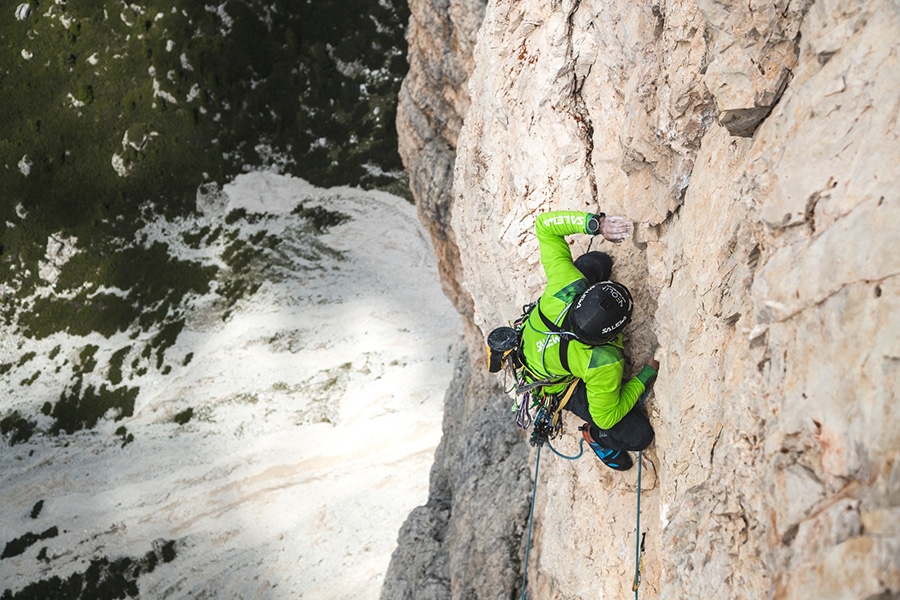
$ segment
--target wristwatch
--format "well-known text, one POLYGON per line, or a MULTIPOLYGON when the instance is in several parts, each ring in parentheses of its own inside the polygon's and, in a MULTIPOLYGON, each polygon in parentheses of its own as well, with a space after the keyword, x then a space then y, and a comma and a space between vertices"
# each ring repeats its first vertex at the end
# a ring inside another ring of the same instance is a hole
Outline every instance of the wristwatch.
POLYGON ((596 235, 600 233, 601 225, 601 219, 605 217, 605 213, 602 212, 597 214, 593 214, 589 217, 586 229, 588 233, 592 235, 596 235))

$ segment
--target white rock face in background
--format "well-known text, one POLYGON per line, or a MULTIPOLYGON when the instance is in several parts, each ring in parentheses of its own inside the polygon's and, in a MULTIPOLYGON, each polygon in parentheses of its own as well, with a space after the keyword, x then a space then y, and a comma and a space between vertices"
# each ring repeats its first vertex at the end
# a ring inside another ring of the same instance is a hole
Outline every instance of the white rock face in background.
MULTIPOLYGON (((639 304, 627 340, 636 369, 660 343, 666 354, 649 410, 658 436, 646 459, 643 519, 647 532, 643 598, 884 598, 900 595, 900 534, 890 523, 900 506, 900 287, 896 229, 900 219, 900 14, 894 1, 838 0, 766 3, 654 2, 491 0, 475 48, 469 90, 472 101, 457 141, 449 238, 458 245, 460 270, 453 274, 471 299, 472 322, 485 333, 515 317, 544 285, 532 229, 537 212, 566 208, 625 214, 639 224, 634 241, 618 246, 593 242, 616 258, 614 275, 631 288, 639 304)), ((634 473, 615 474, 590 458, 572 463, 547 458, 541 468, 536 519, 540 524, 530 567, 530 596, 544 598, 629 597, 634 567, 634 473)), ((568 443, 573 450, 576 420, 570 416, 568 443)), ((585 251, 588 240, 575 237, 573 252, 585 251)))
POLYGON ((30 173, 33 163, 27 155, 23 155, 17 165, 19 170, 23 175, 27 177, 30 173))
POLYGON ((56 282, 63 266, 79 251, 77 247, 77 237, 68 237, 61 233, 48 237, 45 257, 46 261, 40 261, 39 266, 40 268, 39 273, 40 277, 48 283, 52 285, 56 282))

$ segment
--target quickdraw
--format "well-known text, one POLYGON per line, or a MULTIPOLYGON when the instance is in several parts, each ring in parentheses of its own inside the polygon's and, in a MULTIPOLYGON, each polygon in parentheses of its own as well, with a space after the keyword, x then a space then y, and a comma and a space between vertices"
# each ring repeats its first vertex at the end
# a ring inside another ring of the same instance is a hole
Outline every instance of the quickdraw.
POLYGON ((645 544, 646 531, 640 537, 640 543, 637 551, 636 562, 636 569, 634 581, 631 590, 635 592, 635 598, 638 599, 638 591, 641 581, 641 576, 643 568, 643 557, 645 549, 644 542, 645 544))
POLYGON ((522 399, 518 408, 517 417, 517 424, 524 429, 533 422, 534 427, 530 442, 532 446, 538 446, 557 436, 562 429, 561 413, 571 397, 577 384, 577 379, 569 384, 566 390, 561 396, 557 394, 549 394, 540 399, 535 401, 536 410, 533 419, 528 411, 523 409, 527 404, 526 397, 522 399))

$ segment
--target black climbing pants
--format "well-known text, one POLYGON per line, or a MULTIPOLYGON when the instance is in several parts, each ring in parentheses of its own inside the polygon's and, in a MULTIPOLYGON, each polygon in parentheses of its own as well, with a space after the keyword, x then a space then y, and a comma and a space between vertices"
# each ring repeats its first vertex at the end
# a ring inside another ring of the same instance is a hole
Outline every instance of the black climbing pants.
POLYGON ((616 450, 633 451, 640 451, 649 446, 654 437, 654 431, 639 402, 617 423, 611 429, 600 429, 594 422, 589 412, 585 385, 583 381, 579 381, 565 408, 587 422, 590 426, 590 436, 602 446, 616 450))

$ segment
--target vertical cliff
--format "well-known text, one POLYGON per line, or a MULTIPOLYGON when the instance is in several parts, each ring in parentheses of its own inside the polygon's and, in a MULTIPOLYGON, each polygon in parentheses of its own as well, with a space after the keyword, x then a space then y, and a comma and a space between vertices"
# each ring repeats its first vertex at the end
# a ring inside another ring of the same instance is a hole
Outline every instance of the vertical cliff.
POLYGON ((459 133, 470 104, 468 80, 472 70, 472 54, 485 6, 484 0, 428 0, 410 3, 411 17, 408 33, 410 71, 401 88, 397 122, 401 152, 419 212, 432 237, 445 292, 463 317, 466 344, 459 352, 455 378, 445 400, 444 434, 436 451, 428 503, 413 512, 400 532, 399 547, 392 559, 382 593, 384 600, 436 600, 448 598, 510 598, 516 594, 521 576, 522 534, 527 516, 530 485, 527 448, 516 429, 508 425, 509 400, 496 378, 485 373, 481 332, 474 322, 472 296, 463 286, 458 238, 449 221, 453 210, 453 173, 459 133))
MULTIPOLYGON (((633 240, 619 246, 593 243, 616 259, 614 276, 631 288, 638 306, 626 340, 635 369, 660 345, 666 354, 649 408, 658 438, 645 457, 642 530, 647 532, 643 598, 900 598, 900 384, 900 253, 893 247, 900 216, 900 7, 894 0, 811 0, 745 3, 587 0, 490 0, 484 9, 444 3, 414 2, 410 42, 411 73, 401 100, 401 145, 419 207, 442 253, 446 288, 470 324, 469 349, 478 360, 479 335, 515 317, 544 284, 532 228, 536 213, 562 207, 628 215, 638 226, 633 240), (411 101, 415 81, 437 101, 411 101), (481 23, 474 47, 472 23, 481 23)), ((589 456, 574 463, 544 458, 538 489, 535 544, 529 567, 531 596, 538 598, 624 597, 632 592, 636 472, 617 475, 589 456)), ((462 497, 459 487, 447 487, 456 507, 447 520, 475 505, 500 508, 487 522, 505 524, 502 551, 522 550, 509 523, 522 519, 523 470, 532 466, 509 418, 489 431, 509 441, 510 457, 481 463, 493 483, 462 497)), ((480 522, 459 520, 435 543, 451 556, 445 597, 510 597, 518 558, 506 556, 494 582, 480 581, 470 594, 454 586, 477 577, 452 556, 485 548, 464 544, 480 522)), ((449 394, 443 448, 467 446, 487 431, 471 429, 473 407, 506 403, 499 391, 478 398, 449 394)), ((391 570, 396 577, 416 538, 407 528, 391 570)), ((561 450, 574 450, 577 419, 569 417, 561 450)), ((488 389, 477 361, 468 386, 488 389)), ((439 456, 432 478, 443 483, 448 462, 439 456)), ((467 470, 466 457, 457 450, 451 468, 467 470)), ((588 239, 574 239, 573 252, 586 250, 588 239)))

